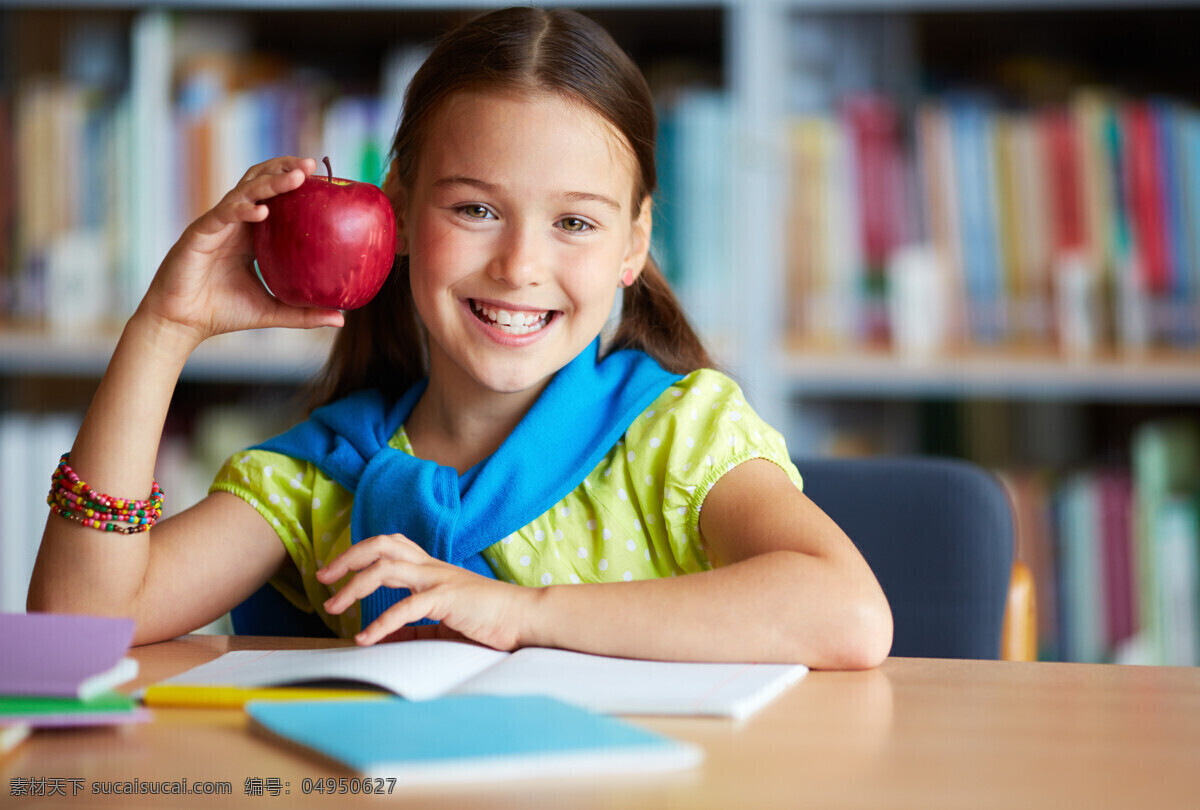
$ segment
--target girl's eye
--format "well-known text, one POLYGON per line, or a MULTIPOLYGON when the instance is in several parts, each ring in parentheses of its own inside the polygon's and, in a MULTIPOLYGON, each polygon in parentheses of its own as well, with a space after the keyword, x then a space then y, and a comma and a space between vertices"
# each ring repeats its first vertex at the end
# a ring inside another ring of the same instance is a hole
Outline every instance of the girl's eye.
POLYGON ((573 217, 569 217, 560 221, 561 227, 566 231, 579 233, 591 230, 592 226, 583 219, 573 217))
POLYGON ((482 220, 487 219, 491 216, 491 212, 486 206, 478 204, 471 204, 460 207, 459 211, 469 218, 482 220))

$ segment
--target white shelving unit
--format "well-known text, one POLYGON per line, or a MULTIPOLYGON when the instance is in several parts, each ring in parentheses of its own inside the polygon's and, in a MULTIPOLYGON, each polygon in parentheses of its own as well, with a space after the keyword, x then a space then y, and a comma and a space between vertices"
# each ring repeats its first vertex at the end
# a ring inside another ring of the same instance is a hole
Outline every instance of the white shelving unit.
POLYGON ((1129 357, 1063 359, 1058 357, 973 354, 927 360, 898 358, 890 353, 790 354, 779 363, 788 393, 798 398, 865 398, 882 399, 935 398, 990 398, 1112 403, 1200 402, 1200 375, 1196 361, 1129 357))
MULTIPOLYGON (((311 379, 324 362, 333 338, 331 330, 323 329, 303 332, 286 332, 282 330, 265 330, 222 335, 203 343, 189 359, 182 372, 183 380, 229 383, 260 383, 301 384, 311 379)), ((81 377, 98 378, 103 374, 120 335, 111 332, 83 335, 10 330, 0 332, 0 376, 81 377)))

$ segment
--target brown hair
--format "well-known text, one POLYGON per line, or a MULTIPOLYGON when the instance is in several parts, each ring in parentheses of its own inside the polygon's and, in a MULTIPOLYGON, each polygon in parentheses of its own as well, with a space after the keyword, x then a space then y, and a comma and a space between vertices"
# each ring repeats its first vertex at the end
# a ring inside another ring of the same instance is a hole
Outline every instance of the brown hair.
MULTIPOLYGON (((454 93, 468 89, 560 93, 593 109, 624 137, 636 161, 634 215, 657 186, 655 155, 656 119, 651 94, 639 69, 603 28, 585 16, 569 10, 516 7, 484 14, 454 29, 442 37, 410 83, 391 153, 401 187, 410 188, 427 128, 440 107, 454 93)), ((380 293, 365 307, 347 313, 311 402, 323 404, 364 388, 377 388, 393 400, 426 374, 426 349, 412 300, 407 257, 399 256, 380 293)), ((654 260, 648 258, 641 276, 623 291, 622 315, 609 349, 643 349, 670 372, 683 374, 713 364, 654 260)))

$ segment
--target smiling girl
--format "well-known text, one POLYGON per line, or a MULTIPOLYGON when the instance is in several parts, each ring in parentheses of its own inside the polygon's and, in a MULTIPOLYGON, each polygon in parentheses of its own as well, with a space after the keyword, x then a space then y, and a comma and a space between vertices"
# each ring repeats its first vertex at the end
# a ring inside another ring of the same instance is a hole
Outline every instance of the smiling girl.
POLYGON ((385 183, 400 235, 396 265, 379 296, 354 312, 292 308, 270 298, 253 274, 250 230, 269 214, 261 201, 299 186, 317 167, 313 159, 279 158, 254 167, 215 207, 190 226, 171 250, 123 335, 63 470, 106 492, 150 492, 159 437, 175 382, 190 351, 211 335, 248 328, 340 326, 315 411, 295 429, 230 458, 202 502, 143 531, 99 537, 91 526, 50 516, 29 597, 30 609, 131 615, 141 644, 199 628, 239 604, 267 582, 334 632, 364 644, 430 635, 463 637, 495 647, 552 646, 612 655, 679 660, 795 661, 817 668, 859 668, 877 665, 891 648, 891 615, 876 580, 848 537, 805 496, 781 436, 755 414, 732 379, 715 370, 649 255, 655 174, 653 106, 642 74, 603 30, 576 12, 519 8, 489 13, 445 35, 411 83, 385 183), (599 340, 619 291, 622 317, 612 341, 599 340))

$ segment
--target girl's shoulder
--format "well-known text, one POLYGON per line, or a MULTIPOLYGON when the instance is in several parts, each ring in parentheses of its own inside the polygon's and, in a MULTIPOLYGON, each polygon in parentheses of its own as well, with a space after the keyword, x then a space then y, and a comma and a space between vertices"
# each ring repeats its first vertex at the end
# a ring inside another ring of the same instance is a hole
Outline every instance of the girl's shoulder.
POLYGON ((678 400, 688 397, 695 397, 709 402, 724 401, 744 405, 744 396, 738 383, 726 374, 718 370, 710 368, 701 368, 688 373, 658 397, 660 401, 668 401, 668 398, 678 400))
MULTIPOLYGON (((763 419, 747 401, 739 384, 729 376, 717 370, 705 368, 690 373, 668 388, 630 425, 625 436, 625 446, 630 459, 683 478, 696 477, 698 467, 717 477, 735 465, 751 458, 766 458, 778 464, 799 484, 800 480, 792 464, 783 436, 763 419)), ((650 475, 657 471, 645 470, 650 475)))
POLYGON ((707 437, 719 426, 724 425, 738 433, 749 433, 752 437, 756 430, 761 434, 764 429, 774 432, 747 403, 740 385, 728 375, 714 369, 702 368, 688 374, 669 387, 631 424, 626 436, 626 442, 631 444, 650 443, 657 447, 656 439, 661 443, 669 432, 672 438, 691 438, 693 442, 702 436, 707 437))

